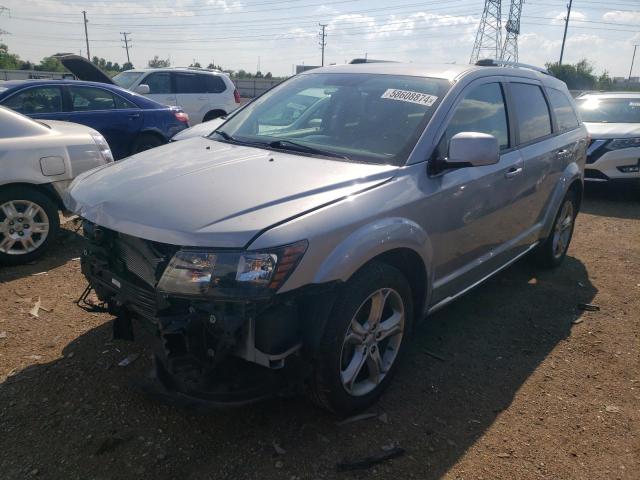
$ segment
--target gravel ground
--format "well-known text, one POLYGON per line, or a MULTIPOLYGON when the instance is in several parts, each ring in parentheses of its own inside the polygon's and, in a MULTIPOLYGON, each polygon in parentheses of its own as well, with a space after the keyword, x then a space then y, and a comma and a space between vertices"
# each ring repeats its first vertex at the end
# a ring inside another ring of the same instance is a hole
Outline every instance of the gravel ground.
POLYGON ((334 417, 315 408, 303 398, 283 399, 235 410, 198 415, 150 401, 130 388, 130 382, 144 375, 150 365, 144 346, 111 339, 111 316, 81 311, 74 303, 86 285, 79 269, 80 239, 68 226, 53 253, 35 265, 0 269, 0 477, 4 479, 271 479, 365 478, 527 479, 532 478, 639 479, 640 471, 640 198, 633 192, 591 188, 584 203, 568 258, 562 267, 552 272, 539 271, 526 261, 518 263, 418 326, 401 372, 373 410, 375 417, 340 426, 334 417), (405 448, 406 454, 365 470, 337 473, 336 463, 378 454, 395 445, 405 448), (140 353, 139 359, 125 368, 116 364, 131 353, 140 353), (598 304, 600 311, 581 312, 578 303, 598 304), (42 305, 37 319, 28 314, 39 298, 42 305))

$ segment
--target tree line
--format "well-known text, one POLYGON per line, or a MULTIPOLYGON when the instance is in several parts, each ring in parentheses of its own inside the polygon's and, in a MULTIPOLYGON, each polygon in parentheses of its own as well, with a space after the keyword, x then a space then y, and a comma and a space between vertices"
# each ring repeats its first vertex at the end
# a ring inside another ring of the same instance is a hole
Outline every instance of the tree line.
POLYGON ((587 59, 583 59, 575 64, 569 64, 547 63, 546 66, 548 71, 557 78, 565 82, 570 90, 640 90, 640 85, 636 84, 622 83, 615 83, 605 69, 600 75, 596 75, 594 66, 587 59))

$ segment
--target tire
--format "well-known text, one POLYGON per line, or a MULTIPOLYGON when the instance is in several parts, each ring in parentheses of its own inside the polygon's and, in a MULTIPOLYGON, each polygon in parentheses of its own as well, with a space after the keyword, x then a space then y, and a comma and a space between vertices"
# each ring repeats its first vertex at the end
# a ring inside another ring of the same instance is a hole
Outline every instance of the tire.
POLYGON ((213 120, 226 115, 225 111, 219 110, 213 110, 215 111, 210 111, 206 113, 203 119, 203 122, 213 120))
POLYGON ((383 263, 372 262, 359 271, 346 283, 331 312, 318 350, 309 388, 309 396, 318 406, 340 415, 347 415, 365 409, 375 402, 387 387, 396 371, 410 335, 413 316, 413 307, 411 289, 406 279, 398 269, 383 263), (383 305, 380 324, 396 325, 400 332, 376 339, 376 329, 370 329, 368 316, 372 313, 372 295, 383 305), (379 365, 380 376, 375 376, 375 365, 379 365))
POLYGON ((59 231, 59 216, 57 206, 47 195, 33 188, 27 187, 8 187, 0 191, 0 264, 9 265, 16 265, 30 262, 42 256, 57 236, 59 231))
POLYGON ((549 269, 558 267, 563 261, 565 257, 571 241, 575 224, 575 220, 578 212, 578 201, 576 192, 573 190, 569 190, 564 198, 556 215, 552 229, 548 237, 538 248, 534 257, 537 265, 543 268, 549 269))
POLYGON ((151 134, 141 134, 135 141, 132 148, 132 154, 134 154, 160 146, 166 143, 159 137, 155 135, 151 134))

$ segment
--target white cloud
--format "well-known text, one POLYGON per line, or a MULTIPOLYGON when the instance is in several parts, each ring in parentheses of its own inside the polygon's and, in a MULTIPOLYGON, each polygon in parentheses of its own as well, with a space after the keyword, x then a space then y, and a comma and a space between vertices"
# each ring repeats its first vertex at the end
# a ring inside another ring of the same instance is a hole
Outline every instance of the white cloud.
POLYGON ((612 11, 608 12, 602 15, 603 20, 608 21, 622 23, 635 23, 640 22, 640 11, 631 12, 623 11, 612 11))
MULTIPOLYGON (((587 20, 587 15, 579 11, 572 10, 571 12, 570 21, 583 21, 587 20)), ((556 25, 565 23, 566 11, 562 11, 561 13, 555 14, 553 20, 550 22, 555 25, 556 25)))

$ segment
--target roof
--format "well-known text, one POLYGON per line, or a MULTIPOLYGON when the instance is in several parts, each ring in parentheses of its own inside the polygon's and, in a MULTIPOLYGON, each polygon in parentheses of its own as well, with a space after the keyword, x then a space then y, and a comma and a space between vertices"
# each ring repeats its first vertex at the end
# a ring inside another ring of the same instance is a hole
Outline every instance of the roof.
POLYGON ((481 66, 466 64, 426 64, 386 62, 382 63, 367 63, 335 65, 305 71, 300 75, 307 75, 319 73, 363 73, 416 76, 445 79, 451 81, 455 81, 463 76, 477 72, 482 72, 489 75, 501 75, 518 76, 526 78, 534 78, 551 85, 559 83, 564 84, 554 77, 522 66, 481 66))
POLYGON ((221 75, 219 74, 225 75, 225 73, 219 70, 208 69, 204 68, 194 67, 159 67, 157 68, 138 68, 127 70, 125 72, 141 72, 162 71, 166 70, 182 72, 187 72, 191 73, 196 72, 209 73, 216 74, 221 75))

